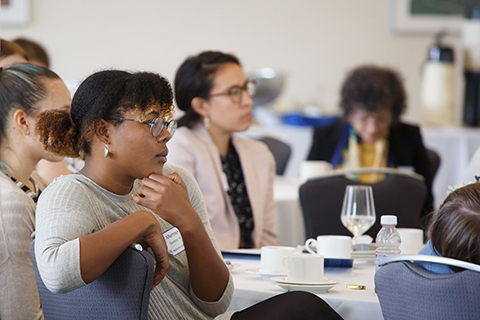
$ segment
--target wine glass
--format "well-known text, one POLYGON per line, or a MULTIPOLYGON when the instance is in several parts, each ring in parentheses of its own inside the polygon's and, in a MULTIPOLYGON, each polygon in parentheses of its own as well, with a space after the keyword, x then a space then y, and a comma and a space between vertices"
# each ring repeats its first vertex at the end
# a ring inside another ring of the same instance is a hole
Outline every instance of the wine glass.
POLYGON ((352 240, 354 245, 359 243, 358 239, 365 232, 372 227, 376 219, 372 188, 371 186, 357 185, 358 186, 351 185, 347 186, 344 198, 341 215, 341 222, 354 236, 352 240))

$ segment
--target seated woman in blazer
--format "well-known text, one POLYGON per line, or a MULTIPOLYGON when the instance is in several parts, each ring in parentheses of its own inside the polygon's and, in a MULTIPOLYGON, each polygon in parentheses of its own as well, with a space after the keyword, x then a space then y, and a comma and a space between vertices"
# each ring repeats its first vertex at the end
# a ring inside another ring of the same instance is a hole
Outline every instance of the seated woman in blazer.
POLYGON ((195 176, 204 197, 211 225, 221 250, 278 245, 279 241, 274 228, 274 214, 273 185, 275 174, 275 161, 267 146, 261 142, 237 136, 233 133, 247 130, 251 125, 254 84, 246 79, 239 62, 235 56, 218 52, 207 51, 186 59, 177 71, 174 83, 177 106, 186 113, 178 120, 179 126, 175 139, 169 142, 169 163, 184 167, 195 176))
MULTIPOLYGON (((406 108, 406 96, 401 79, 397 73, 389 69, 372 66, 361 66, 350 72, 341 89, 341 101, 340 105, 344 114, 343 118, 328 126, 320 127, 315 130, 313 141, 308 160, 320 160, 329 161, 334 168, 353 169, 368 167, 409 167, 424 177, 429 191, 424 208, 425 214, 433 209, 433 198, 431 190, 433 177, 429 173, 429 164, 426 151, 422 141, 419 127, 401 122, 400 117, 406 108)), ((362 174, 358 177, 361 182, 373 183, 384 178, 382 174, 362 174)))

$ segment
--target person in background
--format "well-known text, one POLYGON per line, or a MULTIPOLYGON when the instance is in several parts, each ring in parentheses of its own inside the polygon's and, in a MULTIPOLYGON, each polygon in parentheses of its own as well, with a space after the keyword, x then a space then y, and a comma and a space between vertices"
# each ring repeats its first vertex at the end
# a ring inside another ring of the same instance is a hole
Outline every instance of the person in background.
MULTIPOLYGON (((402 81, 398 73, 390 69, 374 66, 360 66, 351 71, 342 85, 340 106, 343 112, 343 117, 329 126, 315 128, 312 145, 307 160, 322 160, 330 162, 335 169, 349 169, 391 167, 406 167, 424 177, 428 190, 428 194, 424 205, 423 216, 433 210, 432 180, 427 153, 423 143, 419 127, 403 123, 400 118, 407 105, 406 96, 402 81)), ((357 176, 361 182, 372 183, 379 181, 385 177, 381 174, 361 174, 357 176)))
POLYGON ((268 147, 261 142, 237 136, 235 132, 245 131, 251 126, 254 84, 248 80, 242 70, 239 60, 234 55, 211 51, 206 51, 186 59, 179 68, 176 74, 174 83, 177 106, 186 113, 180 118, 176 138, 170 142, 169 162, 188 169, 198 182, 205 200, 210 221, 221 250, 258 247, 280 244, 274 226, 274 213, 273 186, 275 174, 275 161, 268 147))
POLYGON ((47 53, 45 49, 39 44, 31 40, 26 39, 22 38, 19 38, 12 41, 17 44, 21 47, 27 52, 29 63, 48 68, 50 67, 49 58, 47 53))
MULTIPOLYGON (((426 245, 418 254, 434 255, 446 257, 464 261, 480 265, 480 183, 477 182, 466 185, 451 192, 446 198, 441 206, 433 213, 428 230, 429 236, 429 240, 426 245)), ((439 264, 423 262, 415 262, 426 269, 436 273, 451 273, 462 270, 458 268, 439 264)))
POLYGON ((12 64, 19 63, 28 63, 28 56, 26 52, 22 47, 15 43, 2 39, 0 39, 0 67, 4 67, 12 64))
POLYGON ((44 111, 58 109, 68 110, 70 105, 70 94, 62 80, 50 70, 29 64, 15 64, 0 69, 0 108, 2 116, 0 120, 0 320, 17 319, 43 319, 43 315, 30 254, 31 233, 35 231, 35 215, 37 198, 46 185, 34 172, 35 165, 42 159, 59 162, 61 158, 45 152, 35 130, 36 115, 44 111))
POLYGON ((69 292, 96 280, 132 242, 136 241, 151 249, 157 262, 149 304, 149 319, 299 319, 342 319, 337 313, 317 296, 303 292, 286 293, 259 303, 242 311, 227 311, 233 292, 233 280, 222 258, 207 215, 204 201, 194 177, 185 169, 165 163, 169 154, 167 146, 175 131, 176 124, 173 120, 173 93, 167 80, 156 74, 143 72, 133 73, 115 70, 106 70, 91 75, 79 86, 73 98, 71 113, 65 110, 45 112, 38 116, 37 129, 46 149, 59 155, 74 157, 80 153, 86 153, 85 165, 78 173, 58 178, 45 189, 38 203, 35 253, 40 274, 47 288, 54 292, 69 292), (166 232, 170 240, 167 246, 164 237, 166 232))
MULTIPOLYGON (((26 61, 21 62, 26 62, 46 68, 50 68, 49 58, 45 49, 39 44, 33 41, 22 38, 18 38, 11 42, 27 54, 25 55, 26 61)), ((57 176, 70 174, 72 170, 69 169, 68 164, 73 165, 77 162, 72 159, 65 159, 65 161, 52 162, 47 160, 40 160, 35 169, 48 183, 52 182, 54 178, 59 177, 57 176)))

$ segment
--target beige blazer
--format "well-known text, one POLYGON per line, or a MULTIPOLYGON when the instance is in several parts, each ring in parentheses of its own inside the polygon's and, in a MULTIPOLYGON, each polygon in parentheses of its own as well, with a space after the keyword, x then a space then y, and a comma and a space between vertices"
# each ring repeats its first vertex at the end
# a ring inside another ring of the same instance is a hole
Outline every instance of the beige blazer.
MULTIPOLYGON (((177 130, 173 138, 167 145, 169 150, 167 163, 181 166, 190 171, 196 179, 204 197, 211 225, 221 250, 237 249, 240 241, 240 231, 239 224, 227 192, 228 184, 226 176, 223 170, 219 152, 210 135, 203 125, 199 123, 192 129, 183 126, 177 130)), ((233 135, 232 142, 239 156, 254 219, 254 229, 252 237, 256 248, 268 245, 279 245, 279 240, 275 230, 273 191, 276 164, 272 154, 266 145, 262 142, 233 135)))

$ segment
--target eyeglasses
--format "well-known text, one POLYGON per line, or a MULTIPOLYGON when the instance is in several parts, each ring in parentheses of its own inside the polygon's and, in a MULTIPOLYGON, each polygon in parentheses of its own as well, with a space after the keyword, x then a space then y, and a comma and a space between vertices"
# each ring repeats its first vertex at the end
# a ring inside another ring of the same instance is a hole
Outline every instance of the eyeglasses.
POLYGON ((153 137, 156 138, 160 135, 163 130, 164 126, 168 130, 171 136, 173 136, 176 130, 177 126, 177 122, 173 120, 168 122, 165 122, 163 118, 159 117, 158 117, 151 121, 143 121, 134 119, 120 118, 107 118, 104 120, 115 120, 130 121, 134 121, 142 124, 146 124, 150 125, 150 132, 153 137))
POLYGON ((231 101, 235 103, 237 103, 241 102, 243 94, 243 91, 246 91, 250 97, 254 97, 256 92, 256 86, 255 82, 247 80, 244 85, 245 86, 233 86, 226 91, 220 93, 210 94, 209 97, 218 96, 226 96, 230 97, 231 101))

